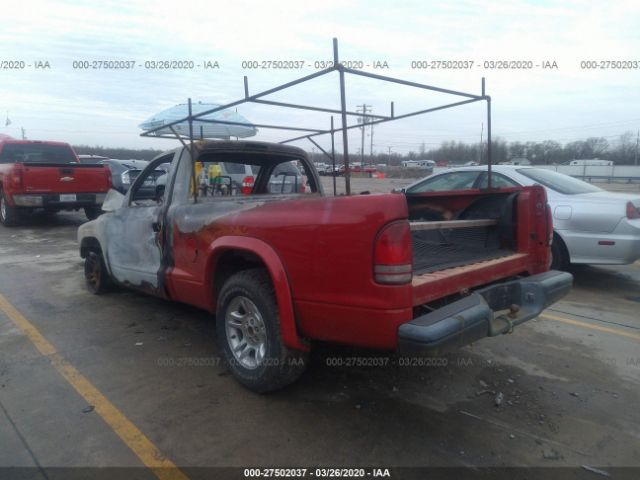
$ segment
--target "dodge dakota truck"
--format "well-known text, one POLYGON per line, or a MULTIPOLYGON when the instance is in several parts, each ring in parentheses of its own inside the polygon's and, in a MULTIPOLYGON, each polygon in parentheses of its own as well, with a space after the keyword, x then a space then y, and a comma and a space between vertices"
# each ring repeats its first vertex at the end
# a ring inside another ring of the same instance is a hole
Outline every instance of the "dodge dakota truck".
POLYGON ((549 271, 552 224, 545 191, 541 186, 427 193, 409 197, 401 193, 324 196, 317 172, 304 150, 279 144, 241 141, 202 141, 191 149, 185 146, 158 156, 140 173, 126 194, 110 191, 102 208, 108 213, 79 227, 78 237, 87 288, 96 295, 114 284, 137 289, 160 297, 194 305, 215 314, 217 341, 230 371, 240 383, 257 392, 273 391, 295 381, 303 372, 308 352, 315 341, 333 342, 412 355, 437 355, 487 337, 510 333, 519 324, 537 316, 547 306, 564 296, 571 288, 572 276, 565 272, 549 271), (304 189, 273 193, 268 189, 280 164, 297 161, 307 182, 304 189), (256 178, 243 189, 218 188, 234 180, 222 174, 221 164, 249 165, 256 178), (211 188, 199 189, 196 171, 214 175, 211 188), (167 178, 156 184, 155 169, 167 169, 167 178))
POLYGON ((63 142, 19 140, 5 138, 0 140, 0 222, 7 226, 15 225, 22 216, 36 209, 43 209, 48 212, 83 209, 88 219, 93 219, 100 215, 102 202, 111 185, 111 175, 108 169, 102 165, 81 164, 71 146, 63 142))

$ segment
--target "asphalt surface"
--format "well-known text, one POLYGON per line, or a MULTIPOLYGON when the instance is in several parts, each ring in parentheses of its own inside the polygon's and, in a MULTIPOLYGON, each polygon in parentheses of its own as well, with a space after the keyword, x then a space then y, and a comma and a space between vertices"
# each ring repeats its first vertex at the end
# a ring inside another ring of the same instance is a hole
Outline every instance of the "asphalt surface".
MULTIPOLYGON (((373 352, 320 345, 313 352, 310 368, 300 381, 286 390, 263 396, 246 391, 222 368, 214 335, 214 319, 202 311, 121 289, 98 297, 87 293, 75 239, 77 227, 86 219, 80 214, 61 213, 56 216, 34 216, 25 224, 11 229, 0 226, 0 294, 57 352, 44 355, 33 343, 34 330, 28 336, 3 309, 0 315, 0 466, 35 467, 26 473, 52 478, 42 467, 144 466, 142 459, 112 424, 113 419, 83 398, 73 380, 61 375, 60 361, 71 366, 140 431, 162 455, 181 468, 215 466, 524 466, 597 468, 640 467, 640 265, 574 268, 575 289, 542 317, 518 327, 513 334, 481 341, 431 365, 352 366, 354 359, 387 358, 373 352)), ((156 473, 140 468, 141 478, 156 478, 156 473)))

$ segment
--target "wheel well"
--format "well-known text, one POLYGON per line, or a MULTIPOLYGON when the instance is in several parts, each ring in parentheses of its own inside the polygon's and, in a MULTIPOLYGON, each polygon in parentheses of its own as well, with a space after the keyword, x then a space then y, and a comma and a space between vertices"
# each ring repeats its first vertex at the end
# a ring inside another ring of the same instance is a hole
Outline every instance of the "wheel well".
POLYGON ((252 252, 244 250, 228 250, 223 253, 217 261, 214 273, 214 294, 216 299, 219 293, 227 279, 232 275, 240 271, 255 268, 261 267, 266 269, 266 265, 259 256, 252 252))
POLYGON ((553 235, 553 239, 554 245, 557 241, 557 243, 565 256, 567 262, 570 262, 570 255, 567 247, 565 242, 561 236, 556 232, 554 231, 553 235))
POLYGON ((85 258, 88 252, 93 251, 102 253, 100 243, 96 238, 92 237, 86 237, 88 238, 83 238, 81 242, 80 253, 81 258, 85 258))

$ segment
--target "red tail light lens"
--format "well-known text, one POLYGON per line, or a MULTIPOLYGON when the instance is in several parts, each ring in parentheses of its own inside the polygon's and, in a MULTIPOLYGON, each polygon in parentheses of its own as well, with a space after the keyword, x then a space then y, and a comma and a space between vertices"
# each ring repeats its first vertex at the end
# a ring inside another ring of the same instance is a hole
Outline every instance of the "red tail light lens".
POLYGON ((106 169, 107 175, 106 174, 107 183, 106 188, 109 189, 112 187, 112 175, 111 171, 108 167, 104 166, 105 171, 106 169))
POLYGON ((633 203, 629 201, 626 205, 626 214, 627 218, 632 219, 636 219, 640 218, 640 208, 636 207, 633 203))
POLYGON ((252 192, 254 185, 254 181, 255 181, 253 176, 246 176, 243 181, 242 183, 241 192, 243 195, 250 195, 252 192))
POLYGON ((406 221, 398 221, 390 224, 384 227, 377 237, 374 249, 374 278, 377 283, 386 284, 403 284, 411 282, 412 278, 412 243, 409 223, 406 221))

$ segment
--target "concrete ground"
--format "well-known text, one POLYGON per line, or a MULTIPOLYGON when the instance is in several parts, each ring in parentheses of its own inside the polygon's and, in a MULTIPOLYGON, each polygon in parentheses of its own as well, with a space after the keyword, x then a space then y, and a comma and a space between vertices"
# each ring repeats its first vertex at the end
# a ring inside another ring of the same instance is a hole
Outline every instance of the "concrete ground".
MULTIPOLYGON (((372 352, 320 345, 314 351, 309 370, 297 384, 275 394, 260 396, 243 389, 221 366, 213 332, 213 319, 203 311, 123 290, 96 297, 86 291, 75 236, 83 215, 63 213, 53 217, 35 215, 27 224, 9 229, 0 226, 0 293, 6 305, 0 312, 0 466, 34 467, 11 473, 55 478, 46 467, 143 466, 138 450, 157 452, 191 476, 188 467, 217 466, 575 466, 591 474, 590 467, 608 471, 615 467, 640 465, 640 265, 574 268, 575 289, 538 319, 518 327, 512 335, 480 341, 433 366, 334 366, 347 358, 377 356, 372 352), (99 394, 87 395, 87 381, 99 394), (104 407, 106 400, 123 418, 104 407), (139 431, 153 447, 141 442, 139 431), (25 331, 25 321, 34 328, 25 331)), ((138 478, 162 477, 162 473, 140 468, 138 478)))

